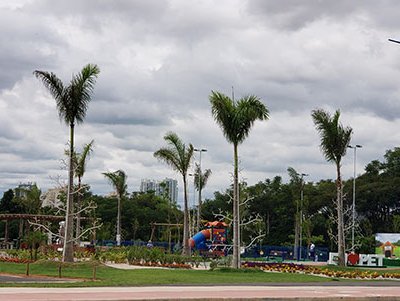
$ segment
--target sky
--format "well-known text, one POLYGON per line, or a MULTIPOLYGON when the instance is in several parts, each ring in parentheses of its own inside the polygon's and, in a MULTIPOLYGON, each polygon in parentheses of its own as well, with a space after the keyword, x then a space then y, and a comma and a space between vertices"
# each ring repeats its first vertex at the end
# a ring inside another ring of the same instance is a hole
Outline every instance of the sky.
MULTIPOLYGON (((0 192, 27 182, 35 182, 44 191, 66 182, 67 172, 63 160, 69 137, 69 128, 58 116, 55 102, 40 81, 32 75, 34 70, 52 71, 66 83, 88 63, 97 64, 101 69, 85 121, 75 129, 75 144, 79 153, 83 145, 94 139, 94 149, 83 180, 91 186, 93 192, 101 195, 110 193, 113 189, 102 173, 122 169, 128 174, 128 191, 138 191, 143 178, 161 180, 166 177, 177 178, 182 195, 181 176, 153 157, 153 152, 166 145, 163 136, 170 131, 176 132, 184 142, 207 150, 202 156, 202 169, 211 168, 212 174, 203 193, 205 197, 212 197, 214 191, 225 191, 232 181, 233 147, 226 140, 211 114, 209 96, 212 90, 231 95, 233 86, 235 99, 248 95, 258 95, 270 112, 270 120, 256 122, 247 139, 239 146, 240 178, 250 185, 278 175, 287 181, 287 167, 292 167, 300 173, 310 174, 305 180, 335 179, 336 173, 334 165, 326 162, 319 147, 320 140, 311 118, 311 110, 323 109, 332 113, 340 108, 342 125, 351 126, 354 132, 351 143, 363 145, 356 155, 356 174, 362 173, 366 165, 373 160, 383 160, 384 152, 397 146, 400 139, 400 44, 388 42, 389 38, 400 39, 400 1, 349 0, 308 0, 221 0, 217 1, 157 0, 84 0, 55 1, 49 0, 2 0, 0 4, 0 192)), ((342 162, 343 179, 353 178, 354 153, 350 149, 342 162)), ((200 160, 197 152, 194 162, 200 160)), ((188 190, 193 193, 192 183, 188 190)))

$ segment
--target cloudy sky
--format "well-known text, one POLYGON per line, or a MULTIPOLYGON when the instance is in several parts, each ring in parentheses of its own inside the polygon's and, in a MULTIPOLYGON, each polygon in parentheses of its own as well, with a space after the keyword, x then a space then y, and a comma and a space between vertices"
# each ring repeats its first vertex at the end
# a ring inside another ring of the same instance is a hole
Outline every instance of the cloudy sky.
MULTIPOLYGON (((352 143, 364 145, 357 153, 357 173, 362 172, 366 164, 375 159, 382 160, 386 150, 396 147, 400 139, 400 44, 388 43, 388 38, 400 39, 400 2, 396 1, 254 0, 187 1, 79 0, 58 1, 46 0, 2 0, 0 4, 0 192, 27 181, 35 182, 44 190, 56 186, 56 178, 66 179, 67 173, 60 162, 68 141, 68 127, 59 120, 54 101, 42 85, 32 74, 35 69, 55 72, 65 83, 87 63, 97 63, 101 70, 85 122, 76 128, 76 143, 78 150, 91 139, 95 139, 95 150, 88 164, 84 181, 90 184, 95 194, 108 194, 112 189, 101 172, 123 169, 128 175, 128 191, 138 191, 141 178, 160 179, 179 176, 153 157, 153 152, 164 145, 163 137, 167 131, 174 131, 186 142, 209 151, 202 154, 202 167, 214 171, 204 194, 211 197, 213 191, 225 190, 231 181, 233 147, 227 143, 211 115, 208 97, 212 89, 231 95, 233 85, 236 98, 250 94, 258 95, 270 110, 270 120, 256 123, 248 138, 240 147, 241 177, 250 184, 279 175, 287 179, 286 171, 289 166, 309 175, 308 180, 313 181, 335 177, 335 167, 325 161, 319 149, 319 138, 309 113, 314 109, 341 110, 343 124, 351 126, 354 131, 352 143)), ((343 159, 344 179, 353 176, 353 151, 343 159)))

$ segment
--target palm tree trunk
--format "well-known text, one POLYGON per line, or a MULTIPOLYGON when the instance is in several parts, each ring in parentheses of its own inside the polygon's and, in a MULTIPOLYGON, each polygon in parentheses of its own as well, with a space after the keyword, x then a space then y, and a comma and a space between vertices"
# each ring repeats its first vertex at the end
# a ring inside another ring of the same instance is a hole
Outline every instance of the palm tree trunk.
POLYGON ((73 262, 74 260, 73 251, 74 253, 73 246, 73 164, 74 142, 74 123, 70 123, 70 140, 69 163, 69 172, 68 191, 66 207, 66 220, 64 241, 63 248, 63 262, 73 262))
POLYGON ((337 190, 337 204, 338 226, 338 248, 339 266, 345 266, 345 249, 344 228, 343 203, 342 192, 342 183, 341 178, 340 163, 336 163, 337 171, 337 184, 336 182, 337 190))
POLYGON ((233 195, 233 256, 232 267, 236 269, 240 269, 240 235, 239 230, 240 232, 239 225, 239 196, 238 173, 238 148, 237 144, 234 144, 234 172, 233 195))
POLYGON ((81 177, 79 177, 78 180, 78 185, 77 202, 76 201, 77 206, 76 225, 76 240, 78 247, 80 244, 80 236, 79 238, 81 231, 80 232, 81 222, 81 216, 80 212, 81 208, 81 177))
MULTIPOLYGON (((202 184, 200 179, 199 181, 200 185, 199 186, 199 196, 197 214, 197 231, 200 231, 201 225, 201 213, 202 199, 201 201, 202 193, 201 195, 202 189, 202 184)), ((201 176, 201 172, 199 176, 200 178, 201 176)))
POLYGON ((116 238, 117 246, 120 246, 121 244, 121 197, 119 194, 117 197, 117 229, 116 238))
POLYGON ((187 187, 187 183, 186 176, 184 173, 183 177, 184 189, 184 220, 183 239, 183 255, 189 256, 190 254, 190 248, 188 243, 189 237, 189 221, 188 216, 189 218, 188 204, 187 187))

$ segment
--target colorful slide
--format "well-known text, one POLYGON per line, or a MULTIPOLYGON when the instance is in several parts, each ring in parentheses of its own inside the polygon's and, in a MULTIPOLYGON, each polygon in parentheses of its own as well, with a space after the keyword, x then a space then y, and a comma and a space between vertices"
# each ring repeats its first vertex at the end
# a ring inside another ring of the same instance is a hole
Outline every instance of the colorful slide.
POLYGON ((211 236, 211 229, 204 229, 196 234, 191 238, 189 240, 189 244, 192 249, 195 248, 198 250, 202 250, 207 249, 207 247, 205 243, 211 236))

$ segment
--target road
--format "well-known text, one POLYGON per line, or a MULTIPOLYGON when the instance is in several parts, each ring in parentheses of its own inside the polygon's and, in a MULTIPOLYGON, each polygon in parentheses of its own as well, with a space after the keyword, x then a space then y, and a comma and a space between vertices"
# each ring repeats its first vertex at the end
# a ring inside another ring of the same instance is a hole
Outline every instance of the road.
POLYGON ((348 300, 400 300, 400 283, 397 282, 384 286, 377 284, 370 285, 366 283, 356 285, 352 284, 335 286, 331 285, 273 285, 263 286, 259 285, 247 286, 166 286, 140 287, 117 287, 63 288, 0 288, 0 300, 15 301, 35 301, 50 300, 54 301, 89 300, 113 301, 120 300, 210 300, 252 300, 256 299, 263 300, 294 300, 298 301, 313 300, 339 300, 343 301, 348 300))

